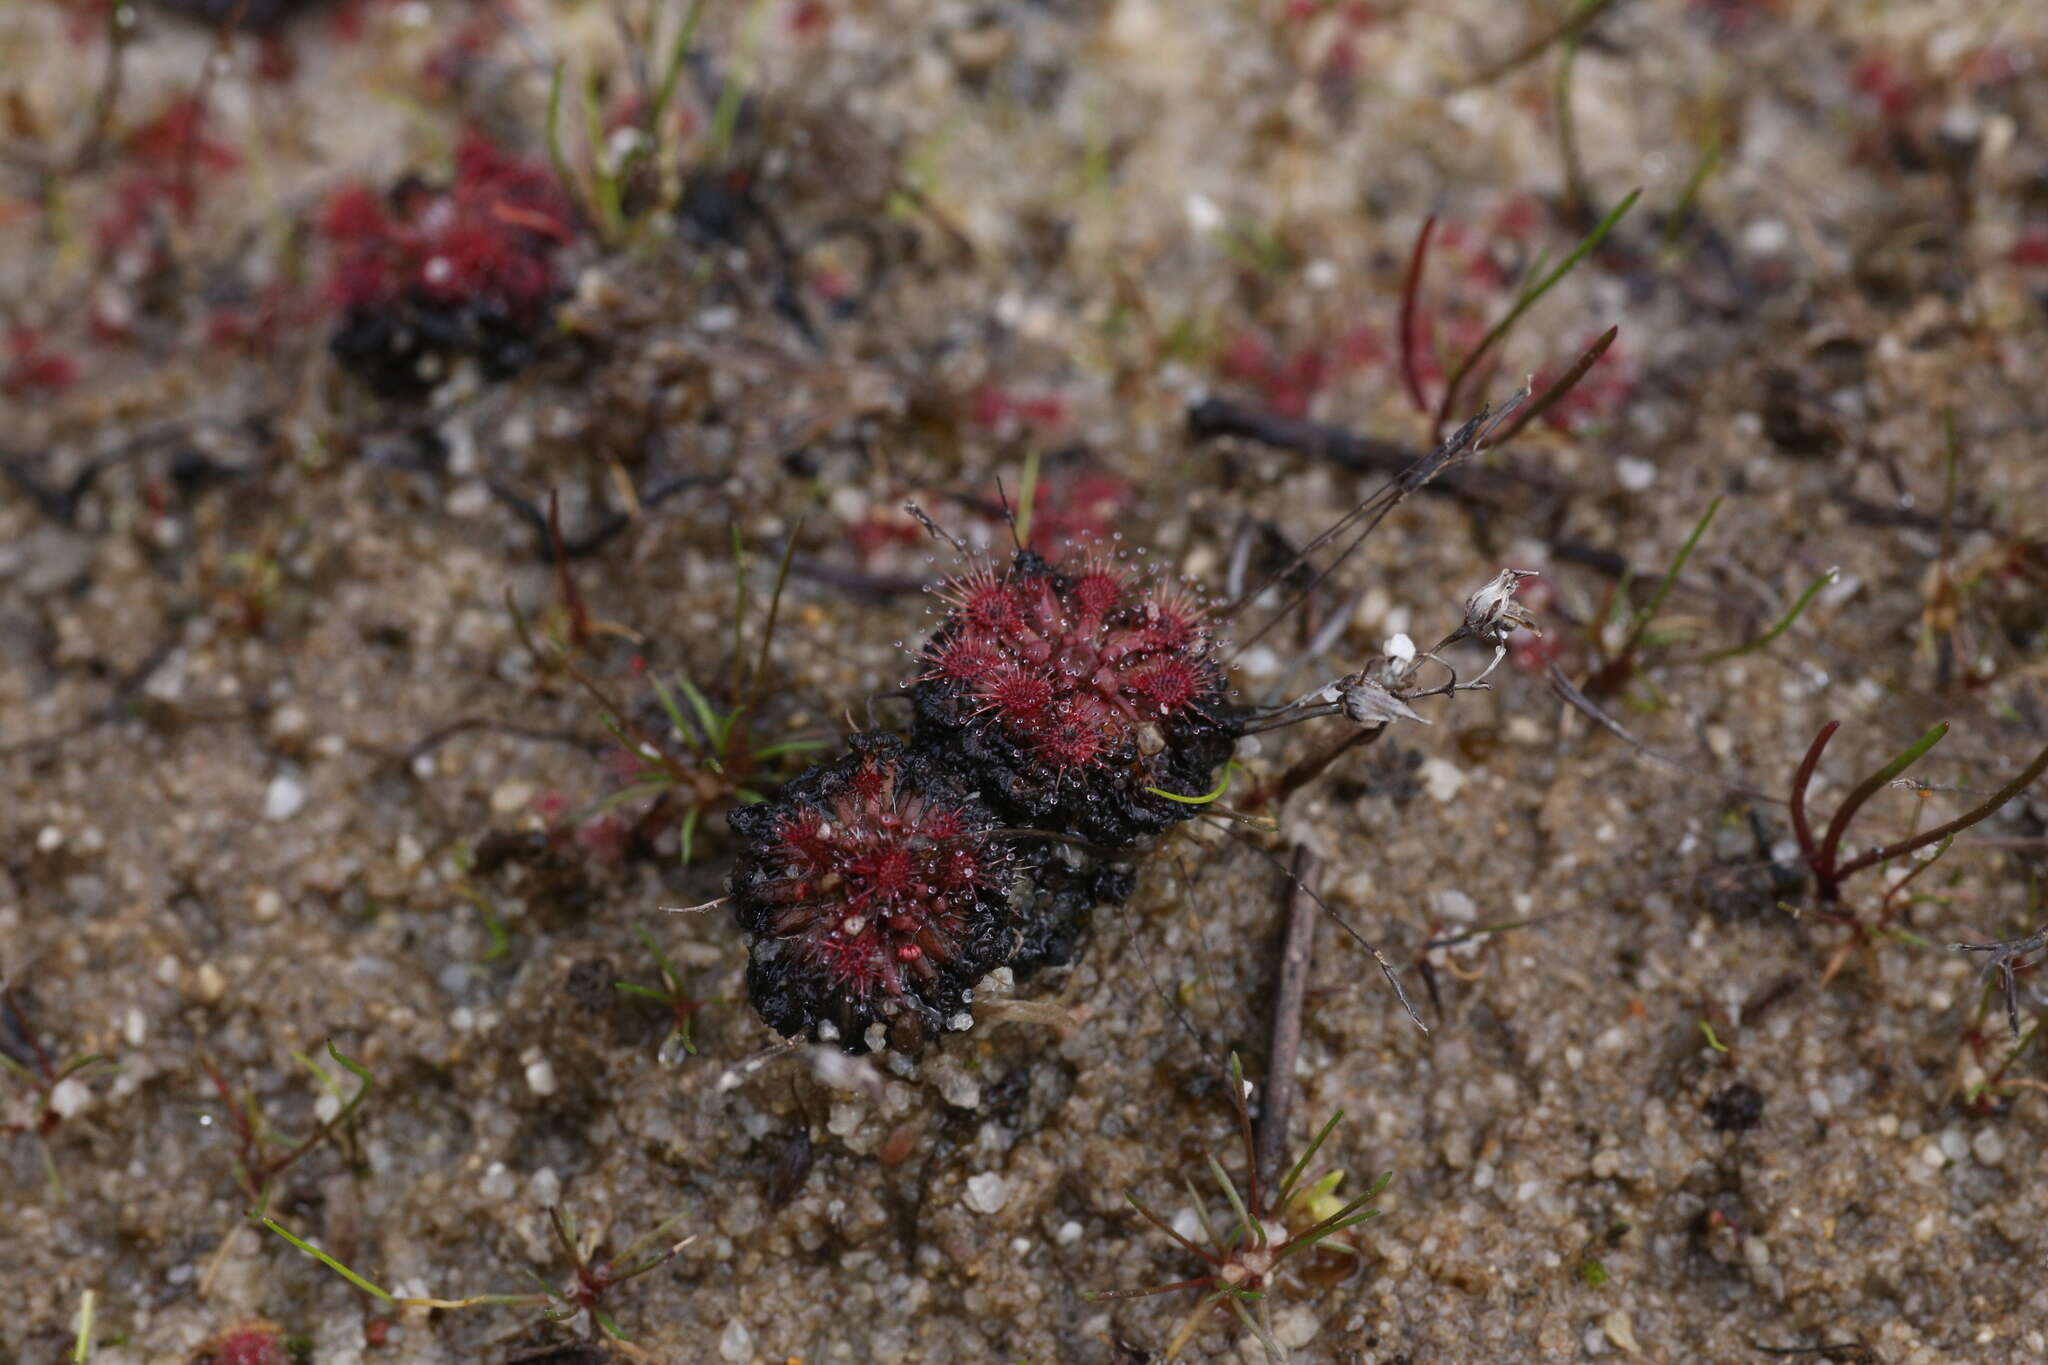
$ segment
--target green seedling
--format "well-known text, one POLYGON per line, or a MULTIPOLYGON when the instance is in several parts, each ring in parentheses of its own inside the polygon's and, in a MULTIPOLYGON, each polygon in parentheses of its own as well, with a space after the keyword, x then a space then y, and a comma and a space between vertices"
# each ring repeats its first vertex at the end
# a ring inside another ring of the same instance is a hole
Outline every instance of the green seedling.
POLYGON ((732 619, 732 674, 726 691, 734 702, 721 707, 691 678, 678 675, 672 687, 657 677, 651 685, 668 729, 667 743, 646 731, 610 690, 577 662, 570 648, 552 639, 544 650, 508 592, 507 605, 520 638, 540 667, 564 669, 597 703, 604 725, 643 769, 627 786, 602 798, 581 817, 586 820, 642 799, 675 799, 681 807, 678 846, 681 863, 691 863, 704 816, 731 802, 754 804, 766 799, 764 788, 780 785, 793 758, 825 747, 824 739, 796 737, 761 744, 754 729, 766 677, 768 660, 801 524, 791 534, 779 567, 758 643, 750 652, 746 644, 748 557, 738 530, 734 529, 735 591, 732 619))
POLYGON ((270 1231, 372 1297, 392 1307, 458 1310, 489 1305, 538 1309, 545 1320, 564 1321, 589 1313, 594 1336, 600 1335, 639 1359, 653 1359, 631 1345, 631 1340, 600 1305, 610 1289, 654 1271, 672 1260, 695 1236, 685 1238, 658 1252, 649 1252, 682 1218, 681 1213, 668 1218, 609 1260, 592 1263, 592 1250, 580 1245, 575 1220, 555 1205, 548 1208, 552 1230, 572 1273, 569 1282, 558 1289, 532 1274, 538 1288, 523 1293, 488 1293, 453 1299, 425 1296, 396 1296, 312 1243, 298 1236, 259 1209, 246 1215, 254 1225, 270 1231))
POLYGON ((95 1292, 90 1289, 83 1291, 76 1321, 76 1335, 73 1349, 70 1355, 71 1365, 88 1365, 92 1352, 95 1311, 95 1292))
POLYGON ((1894 784, 1944 737, 1950 727, 1946 721, 1933 726, 1912 744, 1856 784, 1841 801, 1821 837, 1815 838, 1807 806, 1807 791, 1824 750, 1841 724, 1832 720, 1823 725, 1795 773, 1790 798, 1791 819, 1801 853, 1815 879, 1818 900, 1826 906, 1839 903, 1841 883, 1855 873, 1939 844, 1944 852, 1956 834, 1983 821, 2028 788, 2048 767, 2048 747, 2044 747, 2021 772, 1981 803, 1950 821, 1845 859, 1841 850, 1842 841, 1857 813, 1882 788, 1894 784))
POLYGON ((676 148, 668 144, 670 122, 667 116, 675 98, 685 60, 693 43, 708 0, 693 0, 678 25, 662 65, 659 81, 649 96, 629 142, 614 156, 601 116, 601 96, 594 71, 587 76, 583 91, 585 179, 572 171, 564 151, 561 132, 562 98, 567 75, 566 61, 555 65, 546 114, 546 140, 551 162, 565 193, 580 206, 605 246, 615 248, 639 237, 663 210, 672 211, 679 197, 676 148), (645 204, 629 205, 629 192, 640 173, 650 165, 656 168, 660 184, 645 204))
POLYGON ((342 1054, 330 1039, 325 1047, 331 1059, 359 1082, 354 1094, 344 1098, 344 1081, 309 1057, 295 1052, 291 1055, 308 1071, 317 1086, 342 1102, 334 1115, 297 1141, 273 1131, 252 1091, 246 1090, 238 1099, 222 1074, 210 1060, 202 1058, 202 1065, 225 1110, 227 1127, 234 1144, 232 1156, 235 1179, 244 1196, 260 1211, 267 1209, 280 1177, 305 1156, 339 1132, 353 1132, 353 1119, 374 1088, 374 1079, 365 1066, 342 1054))
POLYGON ((1967 556, 1958 556, 1955 527, 1963 452, 1953 409, 1943 412, 1946 447, 1938 556, 1921 589, 1920 651, 1933 666, 1937 685, 1946 691, 1959 673, 1971 684, 1980 687, 2009 668, 2025 667, 2024 649, 2013 646, 2037 632, 2033 608, 2048 588, 2048 535, 2013 532, 1997 532, 1987 548, 1967 556), (2010 610, 2018 613, 2002 625, 2000 617, 2010 610))
POLYGON ((0 990, 0 1039, 19 1038, 34 1065, 30 1066, 0 1046, 0 1068, 27 1087, 35 1099, 31 1118, 25 1122, 0 1124, 0 1135, 28 1135, 36 1139, 48 1189, 54 1203, 64 1203, 66 1193, 50 1142, 67 1116, 57 1103, 59 1086, 96 1068, 112 1068, 112 1063, 100 1054, 81 1054, 59 1065, 51 1058, 12 988, 0 990))
MULTIPOLYGON (((1523 316, 1600 245, 1640 197, 1640 189, 1630 191, 1556 266, 1544 271, 1545 260, 1540 257, 1508 310, 1451 369, 1437 404, 1433 429, 1440 434, 1457 406, 1461 388, 1491 352, 1507 338, 1523 316)), ((1420 269, 1415 270, 1415 282, 1419 287, 1420 269)))
MULTIPOLYGON (((1933 790, 1903 778, 1904 773, 1936 746, 1949 730, 1948 722, 1937 723, 1915 741, 1855 784, 1839 803, 1824 832, 1816 837, 1807 804, 1808 789, 1823 753, 1841 723, 1831 720, 1823 725, 1794 774, 1789 803, 1791 821, 1801 854, 1815 882, 1815 895, 1824 916, 1853 926, 1859 934, 1840 945, 1823 973, 1822 984, 1831 981, 1857 943, 1891 939, 1925 947, 1931 945, 1890 922, 1899 912, 1899 893, 1950 850, 1955 835, 1983 821, 2028 788, 2048 767, 2048 747, 2044 747, 2017 775, 1983 801, 1956 817, 1925 831, 1917 828, 1921 808, 1915 807, 1915 829, 1904 837, 1844 858, 1841 844, 1857 814, 1878 791, 1888 786, 1910 787, 1924 800, 1933 790), (1928 847, 1936 850, 1891 887, 1872 918, 1839 909, 1842 883, 1857 872, 1891 863, 1928 847)), ((2006 945, 1985 945, 1988 951, 2006 945)))
POLYGON ((1202 1275, 1146 1289, 1084 1295, 1091 1301, 1129 1299, 1190 1289, 1204 1291, 1196 1307, 1180 1322, 1162 1358, 1175 1361, 1213 1311, 1226 1307, 1260 1343, 1269 1362, 1286 1362, 1289 1353, 1273 1336, 1269 1292, 1278 1285, 1282 1270, 1307 1252, 1326 1244, 1349 1250, 1329 1239, 1378 1215, 1379 1210, 1368 1207, 1393 1179, 1389 1170, 1357 1197, 1345 1201, 1334 1193, 1344 1173, 1336 1170, 1303 1185, 1309 1164, 1344 1116, 1339 1110, 1322 1127, 1273 1191, 1264 1190, 1259 1182, 1254 1134, 1246 1103, 1242 1067, 1235 1053, 1230 1057, 1230 1087, 1245 1152, 1247 1187, 1244 1193, 1212 1156, 1206 1164, 1230 1209, 1230 1218, 1220 1231, 1191 1180, 1187 1187, 1207 1245, 1190 1240, 1132 1194, 1125 1196, 1140 1215, 1208 1267, 1202 1275))
MULTIPOLYGON (((1630 617, 1617 645, 1607 645, 1607 626, 1618 604, 1627 598, 1628 581, 1625 577, 1614 586, 1588 633, 1599 660, 1582 689, 1588 696, 1612 696, 1633 680, 1640 680, 1645 665, 1644 655, 1670 645, 1678 636, 1655 630, 1653 625, 1723 501, 1718 496, 1710 503, 1658 583, 1647 602, 1630 617)), ((1838 571, 1831 568, 1808 583, 1789 609, 1760 634, 1747 641, 1672 661, 1704 667, 1760 651, 1775 643, 1801 617, 1818 593, 1838 580, 1838 571)))
POLYGON ((657 1051, 657 1061, 664 1065, 673 1065, 687 1055, 695 1055, 697 1050, 692 1036, 695 1016, 710 1005, 725 1003, 721 997, 698 999, 690 995, 679 972, 646 930, 636 928, 636 933, 656 963, 660 986, 656 988, 625 981, 615 982, 615 988, 621 993, 660 1004, 671 1012, 672 1026, 657 1051))
POLYGON ((2009 1075, 2011 1068, 2018 1062, 2040 1032, 2041 1022, 2037 1019, 2022 1032, 2017 1034, 2015 1042, 1998 1064, 1985 1078, 1971 1087, 1964 1098, 1965 1107, 1975 1116, 1990 1116, 1998 1111, 1999 1102, 2010 1099, 2014 1092, 2023 1088, 2048 1091, 2048 1083, 2009 1075))

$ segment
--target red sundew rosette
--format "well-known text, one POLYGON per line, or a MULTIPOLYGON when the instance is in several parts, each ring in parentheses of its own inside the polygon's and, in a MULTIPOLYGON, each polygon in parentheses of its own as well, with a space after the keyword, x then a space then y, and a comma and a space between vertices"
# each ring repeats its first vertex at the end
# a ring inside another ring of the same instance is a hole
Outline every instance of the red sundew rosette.
POLYGON ((1150 788, 1190 796, 1208 792, 1235 742, 1237 723, 1199 606, 1180 594, 1161 591, 1107 560, 1094 559, 1056 568, 1034 552, 1021 551, 1007 568, 983 567, 953 580, 940 592, 950 611, 919 657, 924 669, 913 689, 917 745, 977 774, 986 801, 1016 825, 1054 830, 1092 844, 1126 848, 1197 812, 1200 807, 1160 797, 1150 788))
POLYGON ((879 1023, 897 1040, 964 1028, 976 982, 1006 961, 1014 946, 1009 903, 1015 860, 999 833, 1003 824, 961 778, 887 734, 854 735, 849 753, 800 775, 773 801, 737 808, 728 817, 740 845, 728 883, 734 914, 750 943, 749 996, 762 1018, 784 1037, 807 1036, 857 1054, 871 1049, 870 1028, 879 1023))

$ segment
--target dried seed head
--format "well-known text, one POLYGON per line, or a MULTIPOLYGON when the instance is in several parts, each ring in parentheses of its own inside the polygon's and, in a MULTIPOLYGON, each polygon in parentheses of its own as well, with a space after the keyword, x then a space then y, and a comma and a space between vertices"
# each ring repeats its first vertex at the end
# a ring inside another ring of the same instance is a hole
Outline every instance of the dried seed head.
POLYGON ((1464 622, 1460 633, 1465 637, 1500 645, 1517 628, 1535 628, 1534 618, 1527 609, 1513 599, 1521 579, 1538 576, 1535 571, 1504 569, 1467 599, 1464 622))
POLYGON ((1011 948, 1009 889, 1015 872, 1008 848, 995 837, 1001 823, 973 792, 892 735, 858 735, 849 754, 798 777, 773 801, 736 809, 729 818, 741 845, 729 881, 735 916, 750 938, 749 992, 755 1007, 778 1033, 828 1038, 850 1052, 865 1052, 869 1025, 904 1020, 942 1031, 965 1010, 975 982, 1004 961, 1011 948))
POLYGON ((1003 570, 988 565, 951 580, 940 592, 950 611, 919 657, 924 669, 914 688, 917 745, 978 776, 992 805, 1021 824, 1049 826, 1099 844, 1127 845, 1192 814, 1196 809, 1146 793, 1150 787, 1191 795, 1208 790, 1236 735, 1201 606, 1184 595, 1159 590, 1108 559, 1094 558, 1053 566, 1035 552, 1023 551, 1003 570))
POLYGON ((1331 685, 1336 688, 1343 712, 1348 719, 1361 726, 1376 727, 1397 720, 1410 720, 1424 724, 1429 723, 1378 680, 1362 673, 1331 685))

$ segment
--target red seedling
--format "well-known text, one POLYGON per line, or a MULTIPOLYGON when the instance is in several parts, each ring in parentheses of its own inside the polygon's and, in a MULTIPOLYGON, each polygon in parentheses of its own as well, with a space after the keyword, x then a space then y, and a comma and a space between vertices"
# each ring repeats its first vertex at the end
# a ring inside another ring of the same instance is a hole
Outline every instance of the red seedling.
POLYGON ((1209 790, 1236 737, 1203 606, 1182 593, 1161 590, 1109 559, 1091 558, 1056 567, 1026 549, 1003 570, 987 565, 949 581, 938 593, 950 610, 919 658, 925 669, 914 685, 917 745, 939 756, 948 771, 977 774, 985 800, 1020 825, 1051 828, 1097 844, 1126 847, 1194 814, 1197 808, 1158 795, 1159 790, 1192 796, 1209 790))
POLYGON ((42 334, 32 328, 17 326, 9 329, 5 343, 6 363, 0 370, 0 391, 11 397, 22 396, 30 392, 61 393, 76 381, 78 370, 76 362, 68 355, 48 349, 42 334))
POLYGON ((395 396, 418 392, 439 380, 448 357, 474 354, 490 378, 503 378, 526 364, 560 286, 553 260, 555 250, 575 239, 573 213, 547 165, 511 156, 473 131, 457 147, 454 179, 438 189, 408 179, 383 199, 359 185, 330 198, 322 222, 323 234, 338 247, 328 292, 345 317, 331 344, 339 359, 380 391, 395 396))
POLYGON ((792 781, 777 799, 735 809, 728 816, 740 846, 729 884, 733 911, 750 942, 749 994, 764 1020, 784 1036, 806 1034, 856 1053, 870 1050, 869 1028, 877 1024, 938 1032, 958 1027, 976 981, 1004 962, 1012 947, 1009 900, 1014 860, 997 835, 1001 822, 962 782, 891 734, 854 735, 851 752, 792 781))
POLYGON ((238 1324, 216 1335, 195 1348, 188 1365, 291 1365, 306 1358, 303 1352, 292 1349, 281 1328, 273 1323, 258 1320, 238 1324))

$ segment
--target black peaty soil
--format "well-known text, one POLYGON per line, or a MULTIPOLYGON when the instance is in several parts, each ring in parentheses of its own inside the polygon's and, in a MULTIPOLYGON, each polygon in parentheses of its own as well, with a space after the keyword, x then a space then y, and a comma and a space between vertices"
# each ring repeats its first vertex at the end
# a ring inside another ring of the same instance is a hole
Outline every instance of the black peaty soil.
POLYGON ((1074 961, 1089 930, 1094 909, 1100 905, 1121 905, 1136 886, 1133 859, 1108 859, 1066 844, 1045 840, 1022 854, 1025 870, 1013 899, 1015 950, 1009 962, 1016 980, 1022 983, 1044 969, 1068 966, 1074 961))
POLYGON ((342 318, 328 345, 339 364, 380 397, 393 400, 421 398, 446 378, 455 360, 463 356, 474 356, 485 378, 496 381, 511 377, 533 360, 537 352, 535 334, 545 327, 545 312, 539 322, 523 323, 500 310, 471 305, 452 308, 409 299, 384 307, 352 309, 342 318))

